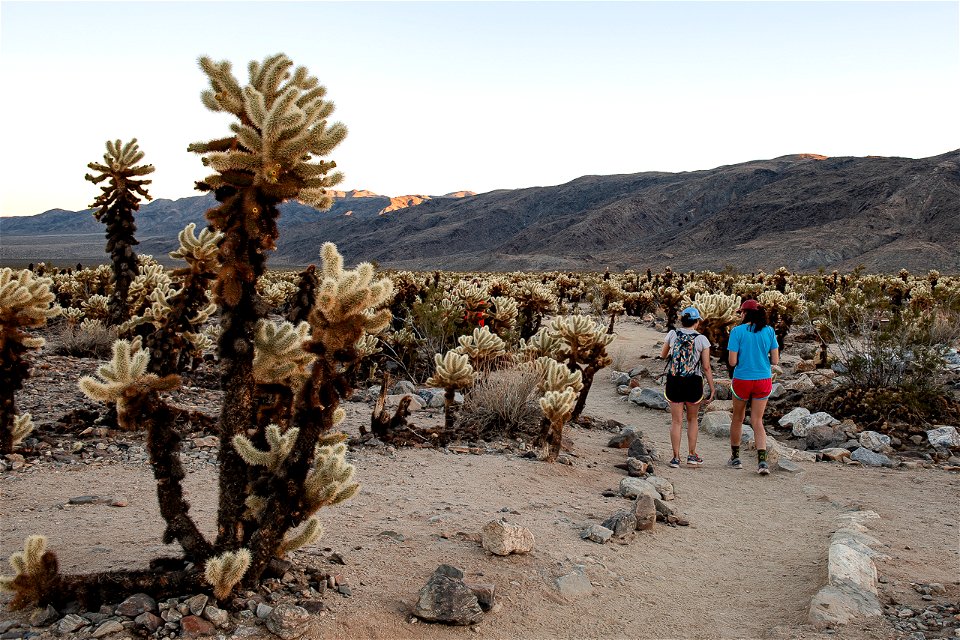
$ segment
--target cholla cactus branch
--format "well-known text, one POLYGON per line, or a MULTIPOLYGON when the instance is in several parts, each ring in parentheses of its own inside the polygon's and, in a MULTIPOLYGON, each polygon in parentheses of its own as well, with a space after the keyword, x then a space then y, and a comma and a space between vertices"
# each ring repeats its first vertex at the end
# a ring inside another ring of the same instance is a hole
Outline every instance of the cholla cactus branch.
POLYGON ((47 539, 43 536, 33 535, 26 539, 23 551, 14 552, 8 559, 16 574, 12 576, 0 576, 0 590, 16 594, 8 606, 15 610, 40 603, 46 594, 56 589, 59 581, 58 563, 54 554, 46 550, 47 539))
POLYGON ((272 424, 266 428, 265 435, 270 450, 264 451, 256 448, 250 440, 244 435, 235 435, 233 441, 233 446, 245 461, 251 465, 265 466, 271 471, 276 471, 289 454, 295 443, 299 432, 299 428, 291 428, 282 433, 278 425, 272 424))
POLYGON ((12 432, 13 445, 15 446, 24 440, 34 429, 34 425, 32 421, 32 417, 30 413, 15 416, 12 432))
POLYGON ((213 593, 215 598, 220 601, 225 600, 230 594, 235 586, 240 582, 250 565, 252 557, 248 549, 240 549, 235 552, 225 552, 206 561, 204 572, 204 580, 213 587, 213 593))
POLYGON ((292 536, 285 538, 280 550, 279 555, 284 555, 290 552, 313 543, 321 537, 323 533, 323 528, 318 518, 314 516, 308 519, 302 528, 300 532, 292 536))

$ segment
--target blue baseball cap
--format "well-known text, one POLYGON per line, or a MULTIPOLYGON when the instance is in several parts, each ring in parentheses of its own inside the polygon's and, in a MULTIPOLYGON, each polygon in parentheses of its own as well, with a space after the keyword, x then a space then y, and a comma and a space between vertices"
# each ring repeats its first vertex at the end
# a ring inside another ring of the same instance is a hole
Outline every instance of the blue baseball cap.
POLYGON ((691 306, 686 308, 682 311, 681 315, 686 316, 692 319, 698 320, 702 318, 701 317, 699 311, 695 307, 691 306))

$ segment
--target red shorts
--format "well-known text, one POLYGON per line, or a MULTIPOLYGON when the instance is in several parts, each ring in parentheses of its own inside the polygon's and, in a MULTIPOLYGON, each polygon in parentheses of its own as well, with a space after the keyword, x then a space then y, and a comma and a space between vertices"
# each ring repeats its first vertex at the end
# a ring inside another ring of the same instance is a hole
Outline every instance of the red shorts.
POLYGON ((735 397, 741 400, 752 400, 750 399, 762 400, 768 398, 772 390, 772 378, 756 380, 743 380, 734 378, 732 382, 732 391, 735 397))

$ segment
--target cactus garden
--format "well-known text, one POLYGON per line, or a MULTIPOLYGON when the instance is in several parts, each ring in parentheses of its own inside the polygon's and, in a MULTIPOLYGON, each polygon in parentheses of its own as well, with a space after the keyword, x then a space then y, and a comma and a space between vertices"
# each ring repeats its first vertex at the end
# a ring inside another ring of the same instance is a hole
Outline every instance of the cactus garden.
POLYGON ((316 262, 294 270, 271 268, 281 204, 293 200, 323 212, 342 178, 334 158, 348 128, 332 119, 334 104, 312 71, 280 54, 249 63, 246 74, 236 74, 230 62, 199 58, 210 87, 199 96, 203 106, 230 121, 204 141, 184 141, 207 169, 195 188, 216 198, 204 228, 184 227, 170 268, 137 250, 137 216, 154 168, 136 139, 111 141, 85 178, 100 188, 90 207, 106 233, 103 265, 45 264, 0 269, 0 546, 11 567, 4 571, 0 637, 446 637, 459 631, 433 622, 421 585, 427 580, 462 589, 473 613, 454 622, 497 637, 673 637, 685 618, 670 603, 690 597, 700 629, 714 619, 718 636, 767 634, 770 626, 696 594, 741 574, 753 584, 768 619, 783 620, 780 638, 819 630, 809 617, 811 599, 823 585, 821 552, 838 513, 861 508, 880 512, 885 557, 875 559, 886 582, 874 596, 885 613, 849 637, 883 637, 895 622, 922 617, 915 600, 941 607, 919 624, 943 633, 960 633, 956 538, 960 515, 960 276, 940 273, 735 272, 630 269, 617 272, 413 272, 347 263, 335 244, 316 238, 316 262), (730 411, 729 336, 743 300, 757 300, 776 336, 782 363, 766 417, 780 463, 769 483, 727 473, 721 415, 730 411), (699 310, 720 392, 702 411, 702 453, 712 468, 670 471, 660 343, 687 306, 699 310))

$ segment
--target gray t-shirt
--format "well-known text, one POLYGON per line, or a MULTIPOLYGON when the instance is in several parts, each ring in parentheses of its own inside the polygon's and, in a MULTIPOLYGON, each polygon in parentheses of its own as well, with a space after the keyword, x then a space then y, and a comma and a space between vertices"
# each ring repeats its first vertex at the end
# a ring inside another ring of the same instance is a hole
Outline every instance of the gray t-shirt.
MULTIPOLYGON (((699 334, 694 341, 694 349, 697 356, 697 374, 702 375, 702 363, 701 356, 703 349, 709 349, 711 345, 709 340, 703 334, 699 334)), ((666 336, 665 340, 671 351, 677 336, 677 331, 687 334, 694 334, 699 332, 694 331, 696 330, 680 327, 675 330, 671 330, 666 336)))

